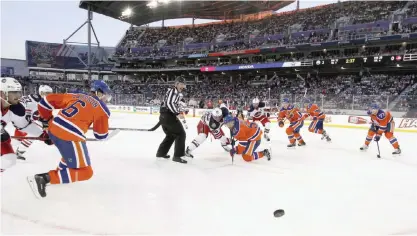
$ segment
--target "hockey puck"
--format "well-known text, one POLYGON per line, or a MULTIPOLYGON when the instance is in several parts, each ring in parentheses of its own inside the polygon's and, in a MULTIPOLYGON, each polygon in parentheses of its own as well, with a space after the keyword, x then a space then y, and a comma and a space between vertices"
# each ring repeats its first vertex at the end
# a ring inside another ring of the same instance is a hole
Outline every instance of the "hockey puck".
POLYGON ((274 211, 274 217, 278 217, 276 218, 281 217, 285 214, 285 211, 282 209, 277 209, 279 210, 274 211))

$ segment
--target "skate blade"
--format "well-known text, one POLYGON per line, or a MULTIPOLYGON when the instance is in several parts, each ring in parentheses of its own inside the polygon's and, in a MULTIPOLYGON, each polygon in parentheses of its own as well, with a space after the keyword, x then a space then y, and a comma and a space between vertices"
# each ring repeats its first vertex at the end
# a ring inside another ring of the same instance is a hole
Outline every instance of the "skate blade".
POLYGON ((42 199, 42 198, 39 193, 38 190, 35 178, 33 177, 35 176, 28 176, 27 179, 29 185, 32 191, 36 198, 41 199, 42 199))

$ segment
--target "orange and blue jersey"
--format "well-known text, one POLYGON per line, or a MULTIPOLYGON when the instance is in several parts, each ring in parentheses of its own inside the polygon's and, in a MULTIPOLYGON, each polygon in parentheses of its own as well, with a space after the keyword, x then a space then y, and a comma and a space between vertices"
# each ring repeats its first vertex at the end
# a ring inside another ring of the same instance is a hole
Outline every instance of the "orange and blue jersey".
POLYGON ((247 121, 243 121, 236 118, 234 126, 232 130, 232 134, 234 138, 240 141, 248 142, 261 140, 263 133, 263 132, 256 123, 251 122, 247 121))
POLYGON ((105 103, 97 98, 99 97, 82 94, 69 93, 65 94, 50 94, 40 100, 38 107, 41 119, 49 120, 49 132, 59 139, 69 141, 85 141, 85 134, 90 126, 93 125, 94 136, 98 139, 105 139, 108 135, 108 120, 110 116, 110 112, 105 103), (58 115, 52 118, 52 113, 53 109, 62 109, 58 114, 58 115))
POLYGON ((286 118, 288 119, 290 123, 293 123, 301 120, 302 116, 298 108, 294 107, 294 105, 288 105, 288 107, 286 108, 282 107, 279 112, 278 119, 278 121, 282 121, 286 118))
POLYGON ((378 132, 377 130, 378 135, 380 135, 385 132, 389 132, 393 133, 394 131, 395 126, 393 117, 389 111, 384 111, 381 109, 380 108, 376 114, 372 114, 370 115, 372 123, 374 124, 374 126, 378 127, 378 132))
POLYGON ((325 119, 325 114, 320 110, 318 105, 316 104, 309 104, 306 108, 306 113, 314 118, 315 116, 318 119, 325 119))
POLYGON ((237 149, 237 154, 242 154, 246 161, 254 159, 255 160, 263 156, 256 151, 261 142, 262 136, 263 136, 263 132, 257 124, 253 122, 246 121, 235 119, 235 123, 232 130, 232 134, 235 139, 239 141, 237 149))

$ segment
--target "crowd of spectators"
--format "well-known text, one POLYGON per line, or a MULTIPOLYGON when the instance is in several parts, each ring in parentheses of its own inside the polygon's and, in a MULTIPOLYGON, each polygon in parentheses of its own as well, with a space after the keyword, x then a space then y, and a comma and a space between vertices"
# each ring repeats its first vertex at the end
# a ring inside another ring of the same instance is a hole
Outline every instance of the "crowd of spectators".
MULTIPOLYGON (((417 109, 417 75, 413 74, 405 75, 380 74, 366 75, 362 77, 351 75, 325 76, 308 76, 284 77, 275 75, 270 78, 260 76, 253 78, 239 77, 232 80, 222 77, 206 77, 196 82, 188 81, 187 89, 183 93, 189 106, 210 108, 220 100, 227 102, 232 108, 238 106, 248 106, 255 97, 268 102, 269 106, 279 106, 280 101, 285 97, 296 103, 302 102, 303 96, 307 88, 307 96, 325 109, 365 110, 373 101, 377 102, 385 109, 389 108, 392 110, 406 112, 412 109, 417 109), (389 107, 392 101, 395 106, 389 107)), ((148 80, 136 81, 124 81, 116 80, 108 82, 114 94, 113 104, 128 105, 158 105, 164 96, 166 89, 172 83, 166 83, 151 76, 148 80)), ((87 83, 83 81, 68 83, 61 80, 40 80, 36 78, 23 77, 15 77, 21 82, 26 94, 36 92, 37 87, 42 84, 49 84, 55 92, 65 92, 82 91, 87 83)))
POLYGON ((363 25, 359 28, 343 29, 347 25, 357 25, 385 20, 391 20, 392 13, 406 9, 405 17, 417 16, 415 3, 407 4, 407 1, 349 1, 284 13, 276 14, 261 20, 240 21, 191 27, 167 28, 145 28, 139 27, 128 30, 120 46, 123 50, 118 50, 116 56, 162 56, 198 53, 212 51, 226 51, 246 49, 269 45, 291 45, 305 43, 315 43, 336 40, 343 40, 360 35, 371 35, 378 36, 399 33, 408 33, 417 31, 416 25, 411 23, 404 23, 397 29, 391 30, 389 24, 363 25), (187 48, 186 44, 196 44, 208 42, 209 46, 187 48), (142 48, 141 50, 132 52, 131 48, 142 48), (329 30, 335 28, 340 30, 329 30))

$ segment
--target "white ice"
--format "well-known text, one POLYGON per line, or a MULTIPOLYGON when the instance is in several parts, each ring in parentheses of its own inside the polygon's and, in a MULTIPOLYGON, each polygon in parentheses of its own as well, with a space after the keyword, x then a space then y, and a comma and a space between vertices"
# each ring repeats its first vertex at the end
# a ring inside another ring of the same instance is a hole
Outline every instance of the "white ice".
MULTIPOLYGON (((94 174, 93 178, 88 181, 65 185, 48 186, 46 199, 36 199, 26 181, 26 176, 55 169, 60 159, 57 149, 39 142, 34 144, 27 153, 27 162, 21 163, 1 174, 1 234, 99 234, 232 235, 417 235, 417 176, 416 133, 395 133, 404 152, 400 157, 392 158, 392 147, 386 139, 381 140, 381 159, 376 159, 376 147, 373 143, 367 153, 358 151, 366 136, 366 130, 327 128, 334 142, 328 143, 321 140, 319 135, 308 133, 305 126, 302 132, 308 146, 291 150, 286 149, 287 140, 284 129, 279 128, 273 122, 272 135, 272 160, 261 159, 250 163, 245 162, 240 156, 236 156, 232 166, 231 158, 221 147, 218 141, 209 139, 195 151, 195 158, 185 165, 166 160, 157 160, 154 155, 164 135, 161 128, 154 132, 133 132, 123 131, 109 141, 88 143, 94 174), (280 218, 273 218, 273 212, 277 209, 285 209, 286 215, 280 218)), ((113 113, 111 127, 151 128, 157 122, 158 116, 113 113)), ((189 128, 187 132, 187 145, 196 134, 197 118, 188 118, 189 128)))

